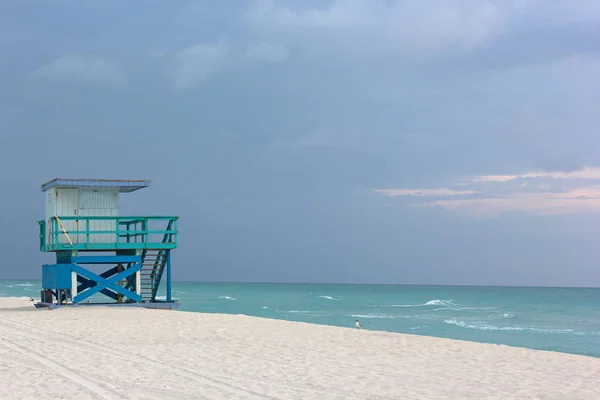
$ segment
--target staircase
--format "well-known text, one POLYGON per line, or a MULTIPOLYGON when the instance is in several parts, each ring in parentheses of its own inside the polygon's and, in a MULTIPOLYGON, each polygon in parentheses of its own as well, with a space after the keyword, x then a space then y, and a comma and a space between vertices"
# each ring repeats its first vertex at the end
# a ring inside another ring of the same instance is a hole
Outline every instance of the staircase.
POLYGON ((167 250, 155 250, 149 249, 144 251, 143 256, 142 268, 140 272, 141 280, 141 289, 142 301, 155 301, 159 285, 166 265, 167 255, 167 250))
MULTIPOLYGON (((142 268, 140 272, 141 278, 141 291, 142 301, 151 302, 155 301, 160 282, 167 263, 167 258, 169 254, 170 250, 158 249, 145 249, 142 254, 142 268)), ((167 228, 163 238, 162 243, 171 243, 173 238, 173 233, 168 233, 173 230, 173 221, 169 221, 167 228)))

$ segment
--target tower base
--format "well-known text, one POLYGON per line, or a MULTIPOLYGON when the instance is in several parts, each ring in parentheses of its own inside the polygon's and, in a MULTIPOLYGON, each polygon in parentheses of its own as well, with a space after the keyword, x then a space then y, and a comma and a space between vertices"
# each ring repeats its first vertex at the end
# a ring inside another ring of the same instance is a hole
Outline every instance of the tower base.
POLYGON ((143 302, 139 303, 135 302, 123 303, 88 303, 68 304, 64 304, 60 305, 56 303, 44 302, 38 302, 33 305, 38 309, 45 308, 52 310, 61 307, 89 307, 94 306, 117 307, 132 307, 156 309, 175 309, 179 308, 181 304, 177 301, 155 301, 153 302, 143 302))
POLYGON ((64 251, 56 252, 56 264, 47 264, 42 266, 42 290, 40 294, 41 304, 68 305, 88 304, 99 295, 106 296, 101 300, 94 303, 102 305, 125 305, 138 304, 143 307, 156 303, 173 303, 171 295, 170 249, 136 249, 134 250, 114 250, 113 254, 104 252, 100 255, 82 255, 77 251, 64 251), (166 293, 165 300, 158 300, 158 289, 163 276, 166 271, 166 293), (106 303, 106 297, 111 299, 116 303, 106 303), (90 269, 94 265, 103 272, 90 269))

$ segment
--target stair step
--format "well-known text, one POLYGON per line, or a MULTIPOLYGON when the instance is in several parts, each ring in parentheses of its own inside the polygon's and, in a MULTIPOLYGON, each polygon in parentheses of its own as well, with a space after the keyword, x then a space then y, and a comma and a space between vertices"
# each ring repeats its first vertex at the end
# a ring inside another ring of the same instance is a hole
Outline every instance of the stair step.
POLYGON ((153 301, 156 296, 164 270, 168 260, 168 251, 160 249, 148 249, 143 253, 142 267, 140 271, 140 280, 141 296, 144 301, 153 301))

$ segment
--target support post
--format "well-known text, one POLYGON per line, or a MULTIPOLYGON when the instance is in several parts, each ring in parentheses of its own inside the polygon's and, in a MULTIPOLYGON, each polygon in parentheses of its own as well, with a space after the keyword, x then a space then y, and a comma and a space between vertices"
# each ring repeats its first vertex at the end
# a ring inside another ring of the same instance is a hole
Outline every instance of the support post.
POLYGON ((136 280, 136 293, 141 296, 141 271, 137 271, 136 274, 135 278, 136 280))
POLYGON ((170 250, 166 250, 167 276, 167 284, 166 297, 168 302, 172 302, 171 285, 171 269, 170 254, 170 250))
POLYGON ((78 285, 77 274, 75 271, 71 271, 71 297, 72 301, 77 296, 78 292, 78 285))

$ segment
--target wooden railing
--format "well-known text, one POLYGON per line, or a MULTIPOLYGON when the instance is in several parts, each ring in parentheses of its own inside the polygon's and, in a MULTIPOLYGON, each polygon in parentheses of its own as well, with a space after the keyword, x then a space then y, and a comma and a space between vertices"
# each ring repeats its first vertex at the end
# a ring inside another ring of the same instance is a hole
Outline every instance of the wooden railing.
POLYGON ((177 221, 179 217, 169 216, 119 217, 78 216, 55 216, 46 221, 39 221, 40 229, 40 251, 77 250, 86 250, 153 249, 172 249, 177 247, 178 237, 177 221))

